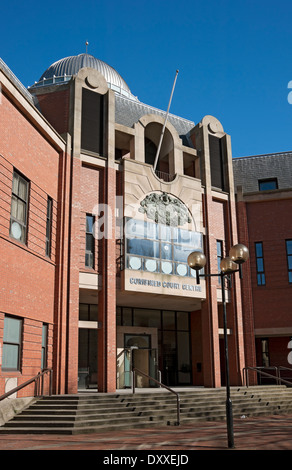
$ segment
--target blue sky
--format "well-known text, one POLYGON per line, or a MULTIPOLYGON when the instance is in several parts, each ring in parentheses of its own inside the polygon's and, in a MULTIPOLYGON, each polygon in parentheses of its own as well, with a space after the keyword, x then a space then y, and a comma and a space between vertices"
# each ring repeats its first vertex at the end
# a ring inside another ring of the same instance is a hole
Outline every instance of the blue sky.
POLYGON ((64 57, 85 52, 85 40, 89 41, 89 53, 113 66, 123 77, 133 93, 144 103, 166 110, 176 70, 179 72, 170 112, 198 123, 206 115, 211 114, 219 119, 227 133, 231 135, 234 157, 292 150, 292 105, 288 101, 288 84, 292 79, 292 35, 291 30, 292 0, 216 0, 183 0, 179 1, 167 0, 97 0, 49 2, 11 0, 1 5, 1 57, 25 86, 33 85, 51 63, 64 57))

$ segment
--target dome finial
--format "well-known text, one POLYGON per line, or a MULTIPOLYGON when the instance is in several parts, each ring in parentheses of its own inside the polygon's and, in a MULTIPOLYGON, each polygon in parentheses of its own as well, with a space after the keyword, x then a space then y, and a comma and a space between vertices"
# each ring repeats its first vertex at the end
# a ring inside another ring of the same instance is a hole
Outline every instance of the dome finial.
POLYGON ((87 40, 85 44, 86 46, 86 55, 88 52, 88 47, 89 43, 87 40))

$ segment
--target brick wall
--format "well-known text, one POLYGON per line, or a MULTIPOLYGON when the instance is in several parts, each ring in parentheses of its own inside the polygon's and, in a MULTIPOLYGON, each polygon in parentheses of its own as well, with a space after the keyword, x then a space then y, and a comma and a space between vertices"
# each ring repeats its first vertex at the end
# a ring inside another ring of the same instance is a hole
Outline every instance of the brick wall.
POLYGON ((59 134, 67 133, 69 129, 69 110, 70 92, 68 88, 57 91, 55 89, 53 93, 47 93, 43 95, 38 95, 37 97, 39 104, 40 109, 45 118, 49 121, 59 134))
POLYGON ((254 324, 255 328, 278 328, 291 326, 291 310, 292 304, 291 300, 292 286, 288 281, 287 260, 285 239, 292 239, 292 224, 290 215, 292 210, 292 200, 277 200, 261 202, 247 203, 247 220, 249 231, 249 243, 250 249, 251 271, 254 311, 254 324), (255 242, 263 242, 264 258, 266 285, 262 286, 257 286, 256 270, 255 247, 255 242))
MULTIPOLYGON (((0 363, 0 393, 4 393, 6 380, 16 378, 18 385, 26 381, 41 370, 42 323, 48 324, 48 368, 53 365, 53 331, 57 306, 56 291, 56 261, 59 256, 59 239, 57 235, 57 226, 60 215, 60 198, 59 178, 60 162, 64 157, 57 145, 54 145, 42 135, 40 128, 35 126, 33 119, 11 100, 2 88, 0 116, 0 194, 1 198, 0 217, 0 250, 1 254, 0 273, 1 282, 0 291, 0 344, 2 352, 4 320, 5 315, 12 315, 23 320, 21 366, 20 372, 2 371, 0 363), (11 204, 12 181, 14 168, 29 180, 27 243, 23 244, 12 238, 9 233, 11 204), (52 223, 52 242, 51 257, 46 257, 46 231, 47 199, 49 195, 53 200, 52 223)), ((29 396, 32 392, 32 387, 19 392, 18 396, 29 396)))

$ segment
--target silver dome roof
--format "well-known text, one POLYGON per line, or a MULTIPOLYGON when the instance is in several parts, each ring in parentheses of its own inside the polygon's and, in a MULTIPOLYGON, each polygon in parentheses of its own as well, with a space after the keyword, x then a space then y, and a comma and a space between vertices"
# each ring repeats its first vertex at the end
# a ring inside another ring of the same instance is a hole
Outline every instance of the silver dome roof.
POLYGON ((126 82, 121 76, 113 67, 89 54, 85 53, 75 56, 70 56, 59 60, 54 63, 43 73, 38 82, 33 85, 33 87, 45 85, 59 84, 69 80, 74 75, 76 75, 81 68, 87 67, 95 69, 101 73, 107 81, 109 88, 113 89, 115 92, 133 99, 137 99, 132 94, 126 82))

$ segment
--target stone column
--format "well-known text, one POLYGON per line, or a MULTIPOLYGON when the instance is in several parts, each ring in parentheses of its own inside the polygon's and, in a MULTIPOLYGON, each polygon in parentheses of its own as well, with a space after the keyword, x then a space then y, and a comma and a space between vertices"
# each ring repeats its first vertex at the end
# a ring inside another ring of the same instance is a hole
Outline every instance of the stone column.
POLYGON ((102 240, 102 286, 99 292, 99 298, 98 319, 100 326, 98 333, 98 392, 112 392, 116 391, 116 250, 115 227, 116 185, 116 175, 114 155, 115 155, 115 127, 114 104, 114 93, 110 90, 108 94, 106 116, 107 134, 105 151, 107 159, 106 166, 104 170, 103 187, 103 199, 104 203, 107 207, 107 213, 105 219, 107 219, 107 225, 105 235, 102 240))

